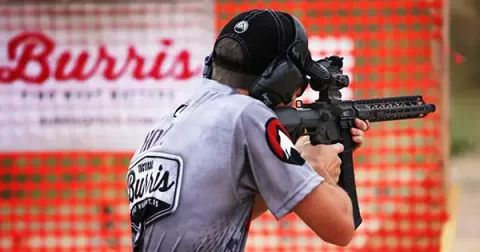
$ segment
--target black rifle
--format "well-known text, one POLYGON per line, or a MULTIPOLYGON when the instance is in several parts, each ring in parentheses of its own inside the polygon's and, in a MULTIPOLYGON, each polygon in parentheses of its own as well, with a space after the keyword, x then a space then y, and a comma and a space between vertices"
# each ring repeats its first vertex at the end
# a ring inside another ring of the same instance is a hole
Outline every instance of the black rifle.
POLYGON ((342 72, 343 58, 336 56, 332 56, 315 62, 328 69, 330 75, 328 79, 310 78, 310 87, 314 90, 319 92, 319 99, 309 105, 297 100, 296 109, 291 107, 278 108, 274 110, 283 125, 289 132, 295 142, 300 136, 309 135, 311 145, 340 143, 344 145, 344 150, 340 155, 342 162, 338 185, 346 191, 352 201, 355 229, 362 223, 362 219, 358 203, 356 188, 352 153, 356 146, 349 131, 354 125, 354 118, 376 122, 418 118, 422 118, 435 111, 435 104, 426 104, 421 96, 408 96, 358 100, 350 100, 342 101, 340 89, 349 86, 349 77, 342 72))

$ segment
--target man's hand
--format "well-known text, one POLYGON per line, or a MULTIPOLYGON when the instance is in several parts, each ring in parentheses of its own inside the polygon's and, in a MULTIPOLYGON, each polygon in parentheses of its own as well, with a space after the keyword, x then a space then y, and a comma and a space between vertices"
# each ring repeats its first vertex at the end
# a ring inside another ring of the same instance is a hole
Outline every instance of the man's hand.
POLYGON ((331 145, 323 145, 321 144, 313 146, 307 136, 303 136, 298 139, 296 145, 296 149, 300 152, 302 157, 308 162, 317 173, 333 184, 337 183, 339 179, 341 162, 339 155, 344 150, 344 146, 339 143, 331 145), (328 176, 325 174, 326 172, 328 176))
POLYGON ((360 147, 362 145, 364 138, 364 132, 368 131, 368 130, 370 127, 370 123, 368 120, 364 121, 361 120, 355 117, 354 122, 356 128, 352 128, 350 131, 350 134, 351 132, 353 142, 357 144, 356 148, 360 147))
MULTIPOLYGON (((333 145, 320 145, 312 146, 308 136, 303 136, 298 139, 295 146, 302 156, 319 174, 327 172, 330 176, 335 184, 338 182, 340 173, 341 160, 337 155, 344 151, 344 146, 338 143, 333 145)), ((355 128, 351 129, 352 141, 357 144, 356 149, 362 145, 364 138, 364 134, 370 127, 370 122, 361 120, 357 118, 354 120, 355 128)))

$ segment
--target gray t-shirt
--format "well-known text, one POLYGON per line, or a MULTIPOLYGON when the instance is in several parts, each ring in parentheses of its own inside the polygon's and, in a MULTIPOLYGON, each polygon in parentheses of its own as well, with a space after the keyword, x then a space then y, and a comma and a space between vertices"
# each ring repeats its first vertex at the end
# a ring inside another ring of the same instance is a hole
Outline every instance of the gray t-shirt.
POLYGON ((205 79, 193 97, 187 101, 174 112, 164 117, 147 135, 133 157, 128 171, 127 184, 134 246, 138 240, 142 251, 236 251, 244 251, 255 194, 261 194, 271 212, 278 219, 291 212, 295 205, 320 184, 323 180, 298 153, 288 135, 272 110, 259 101, 245 95, 237 94, 234 89, 211 80, 205 79))

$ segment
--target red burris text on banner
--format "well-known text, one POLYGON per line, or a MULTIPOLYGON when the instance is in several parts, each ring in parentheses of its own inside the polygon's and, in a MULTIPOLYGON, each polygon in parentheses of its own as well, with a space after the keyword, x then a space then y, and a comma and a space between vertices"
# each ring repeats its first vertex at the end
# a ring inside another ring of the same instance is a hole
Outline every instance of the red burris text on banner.
POLYGON ((18 80, 31 84, 35 84, 40 85, 50 78, 53 78, 57 81, 65 81, 69 80, 84 81, 95 75, 101 74, 106 80, 115 80, 129 73, 136 80, 152 79, 159 80, 167 78, 172 78, 175 80, 182 80, 189 79, 193 76, 201 72, 201 66, 193 68, 191 64, 191 53, 185 49, 177 52, 173 55, 168 55, 169 49, 173 43, 173 39, 164 39, 160 41, 163 49, 156 53, 152 64, 147 68, 146 63, 146 57, 139 54, 133 46, 128 46, 127 57, 123 60, 118 59, 108 51, 106 45, 100 45, 96 51, 96 55, 92 55, 92 50, 88 51, 83 51, 76 55, 72 55, 72 52, 67 50, 60 52, 58 58, 52 59, 53 52, 57 49, 55 41, 48 36, 42 33, 21 33, 10 40, 7 45, 8 60, 14 63, 13 66, 0 66, 0 84, 8 84, 18 80), (40 67, 40 71, 36 71, 32 73, 27 72, 27 66, 34 63, 40 67), (67 72, 66 67, 71 64, 73 64, 70 71, 67 72), (87 67, 89 61, 95 62, 87 67), (100 65, 104 65, 103 69, 100 65))

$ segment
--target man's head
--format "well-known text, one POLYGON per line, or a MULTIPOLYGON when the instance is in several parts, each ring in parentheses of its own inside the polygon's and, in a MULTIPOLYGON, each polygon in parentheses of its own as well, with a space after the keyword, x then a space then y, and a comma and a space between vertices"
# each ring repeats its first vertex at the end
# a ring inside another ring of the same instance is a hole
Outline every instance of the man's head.
POLYGON ((287 13, 269 10, 251 10, 238 15, 228 22, 222 30, 215 43, 211 68, 210 78, 223 84, 228 85, 263 101, 267 103, 270 98, 275 104, 288 102, 295 95, 303 92, 307 85, 304 66, 307 57, 311 59, 308 50, 306 31, 299 21, 287 13))
MULTIPOLYGON (((216 61, 213 61, 212 78, 218 82, 238 89, 249 90, 254 82, 260 75, 236 70, 227 67, 220 64, 216 61)), ((233 39, 228 37, 227 37, 217 42, 214 50, 217 56, 223 57, 231 61, 239 64, 244 61, 246 57, 240 44, 240 43, 233 39)))

